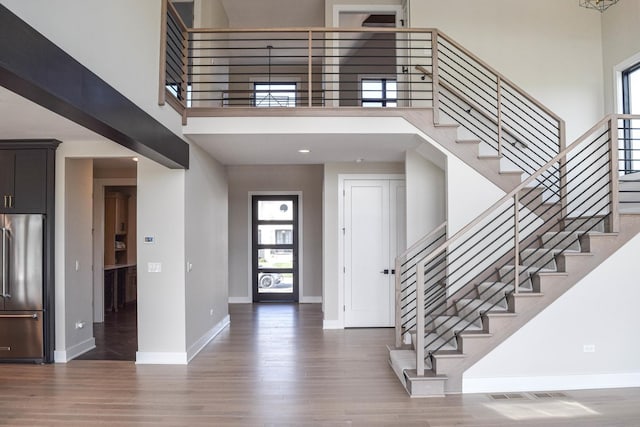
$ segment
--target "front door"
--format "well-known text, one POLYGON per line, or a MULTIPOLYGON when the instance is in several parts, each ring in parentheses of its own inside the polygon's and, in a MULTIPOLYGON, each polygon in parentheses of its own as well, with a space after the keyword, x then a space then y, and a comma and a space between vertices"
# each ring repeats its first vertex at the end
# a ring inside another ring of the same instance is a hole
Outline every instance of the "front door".
POLYGON ((389 327, 394 325, 394 289, 395 278, 393 268, 396 255, 404 249, 405 236, 404 227, 405 185, 403 180, 383 180, 356 179, 344 181, 344 231, 345 327, 389 327))
POLYGON ((274 301, 298 301, 298 243, 299 239, 298 220, 298 195, 272 196, 257 195, 252 197, 252 222, 253 302, 274 301))

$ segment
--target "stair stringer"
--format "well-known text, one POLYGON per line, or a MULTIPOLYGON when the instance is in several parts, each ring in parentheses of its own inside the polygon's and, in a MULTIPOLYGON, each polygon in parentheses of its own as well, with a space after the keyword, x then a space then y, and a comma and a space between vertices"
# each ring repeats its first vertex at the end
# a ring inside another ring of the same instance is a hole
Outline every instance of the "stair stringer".
POLYGON ((481 141, 465 140, 458 140, 457 131, 460 126, 453 124, 434 124, 432 110, 424 109, 407 109, 402 111, 402 117, 410 124, 476 171, 505 192, 511 191, 522 182, 522 171, 500 171, 500 157, 494 156, 480 155, 478 146, 481 141))
POLYGON ((533 276, 534 287, 538 292, 510 295, 509 305, 510 315, 486 313, 482 316, 484 331, 477 333, 460 333, 457 338, 461 353, 444 352, 432 354, 433 374, 446 378, 444 394, 462 393, 462 381, 464 372, 479 361, 501 343, 513 334, 596 268, 625 244, 640 233, 640 214, 620 214, 620 233, 592 233, 582 236, 581 243, 588 252, 559 254, 558 270, 566 267, 572 271, 563 271, 539 273, 533 276))

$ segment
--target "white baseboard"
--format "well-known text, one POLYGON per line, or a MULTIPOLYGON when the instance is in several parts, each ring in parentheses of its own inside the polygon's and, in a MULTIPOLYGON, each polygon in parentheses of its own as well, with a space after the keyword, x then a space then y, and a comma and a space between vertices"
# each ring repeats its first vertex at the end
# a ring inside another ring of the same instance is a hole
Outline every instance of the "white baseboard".
POLYGON ((188 363, 187 356, 187 352, 136 352, 136 364, 140 364, 177 365, 185 365, 188 363))
POLYGON ((190 362, 204 347, 230 324, 230 316, 226 315, 222 320, 215 325, 212 329, 208 331, 199 339, 192 345, 191 345, 187 351, 187 361, 190 362))
POLYGON ((338 320, 323 320, 323 329, 344 329, 344 326, 342 322, 338 320))
POLYGON ((252 303, 253 301, 251 297, 229 297, 228 299, 228 303, 233 304, 241 304, 252 303))
POLYGON ((569 390, 639 387, 640 387, 640 372, 627 373, 582 375, 552 376, 528 377, 485 378, 463 378, 463 393, 519 392, 540 391, 569 390))
POLYGON ((314 304, 322 303, 322 297, 320 296, 309 296, 305 297, 301 297, 300 299, 300 303, 309 304, 313 303, 314 304))
POLYGON ((83 354, 96 348, 95 339, 96 338, 92 337, 67 349, 62 351, 56 350, 54 352, 54 363, 66 363, 83 354))

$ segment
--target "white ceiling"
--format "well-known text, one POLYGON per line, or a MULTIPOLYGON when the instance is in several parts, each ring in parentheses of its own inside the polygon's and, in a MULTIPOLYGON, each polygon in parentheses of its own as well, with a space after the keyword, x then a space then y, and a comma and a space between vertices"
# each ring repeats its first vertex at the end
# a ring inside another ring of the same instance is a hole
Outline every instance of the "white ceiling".
MULTIPOLYGON (((62 141, 110 141, 104 137, 29 100, 0 86, 0 139, 56 139, 62 141)), ((135 169, 135 164, 129 159, 118 159, 107 158, 99 160, 98 169, 135 169)))
POLYGON ((52 138, 69 141, 73 140, 106 141, 105 138, 31 101, 0 86, 0 139, 40 139, 52 138))
POLYGON ((225 165, 294 164, 321 164, 333 162, 353 162, 357 161, 372 162, 404 161, 406 151, 416 147, 420 144, 414 134, 337 134, 323 133, 319 134, 232 134, 218 135, 208 134, 186 135, 191 140, 225 165), (300 149, 309 149, 310 153, 299 153, 300 149))

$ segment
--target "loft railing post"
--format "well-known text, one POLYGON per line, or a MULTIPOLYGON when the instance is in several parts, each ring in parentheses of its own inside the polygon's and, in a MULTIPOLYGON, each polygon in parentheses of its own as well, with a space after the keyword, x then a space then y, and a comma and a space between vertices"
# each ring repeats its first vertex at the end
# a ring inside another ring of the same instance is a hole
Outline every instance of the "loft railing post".
POLYGON ((183 28, 182 33, 183 40, 182 59, 182 68, 181 87, 182 97, 181 102, 184 108, 182 115, 182 121, 183 125, 186 124, 186 118, 188 85, 188 56, 189 34, 187 30, 183 28))
POLYGON ((496 95, 497 105, 497 122, 498 156, 502 158, 502 106, 501 108, 502 100, 502 80, 499 74, 497 77, 497 91, 496 95))
POLYGON ((618 148, 618 128, 619 116, 611 116, 609 122, 609 141, 610 161, 609 165, 610 169, 610 198, 610 220, 609 222, 610 232, 615 233, 620 232, 619 201, 619 197, 618 148))
POLYGON ((309 29, 308 34, 308 92, 308 106, 312 108, 312 95, 313 91, 312 89, 313 83, 312 78, 313 80, 313 74, 312 70, 313 64, 313 31, 309 29))
POLYGON ((433 102, 433 120, 434 124, 439 124, 440 117, 439 116, 439 110, 440 106, 439 97, 439 74, 438 70, 439 66, 438 57, 438 31, 434 29, 431 33, 432 47, 431 51, 432 53, 432 68, 433 102))
POLYGON ((423 261, 420 261, 416 267, 416 340, 415 344, 416 360, 416 372, 417 376, 424 376, 425 367, 424 362, 425 356, 424 352, 425 332, 425 309, 424 305, 425 279, 425 266, 423 261))
POLYGON ((519 294, 519 270, 520 258, 519 247, 520 249, 519 241, 520 239, 519 234, 519 197, 517 192, 513 195, 514 207, 514 269, 514 294, 519 294))
POLYGON ((400 348, 402 345, 402 327, 401 296, 401 278, 402 274, 401 269, 402 267, 399 256, 395 261, 395 328, 395 344, 396 348, 400 348))
MULTIPOLYGON (((561 211, 561 217, 566 219, 567 211, 567 175, 566 156, 563 156, 559 162, 559 183, 560 187, 559 192, 561 211)), ((566 147, 566 132, 564 120, 558 120, 559 142, 559 153, 563 152, 566 147)))
POLYGON ((165 99, 166 83, 166 65, 167 57, 166 53, 167 47, 167 30, 168 32, 167 23, 167 4, 169 0, 163 0, 161 8, 161 28, 160 51, 159 74, 159 80, 158 105, 165 105, 166 97, 165 99))

